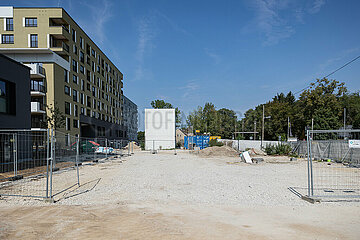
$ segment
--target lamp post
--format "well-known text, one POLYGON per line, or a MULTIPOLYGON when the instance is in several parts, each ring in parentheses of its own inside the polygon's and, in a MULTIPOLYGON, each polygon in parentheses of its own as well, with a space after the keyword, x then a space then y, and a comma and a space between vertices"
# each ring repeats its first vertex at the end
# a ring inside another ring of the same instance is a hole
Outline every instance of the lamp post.
POLYGON ((262 120, 262 130, 261 145, 261 150, 263 147, 264 131, 264 123, 265 119, 268 119, 272 117, 270 116, 265 117, 264 108, 265 105, 263 105, 263 109, 262 120))

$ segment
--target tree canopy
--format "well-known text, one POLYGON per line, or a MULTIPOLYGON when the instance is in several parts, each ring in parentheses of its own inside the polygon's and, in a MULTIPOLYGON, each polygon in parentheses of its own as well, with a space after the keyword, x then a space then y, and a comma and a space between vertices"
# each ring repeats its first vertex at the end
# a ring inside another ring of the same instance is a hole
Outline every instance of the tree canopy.
POLYGON ((177 107, 175 108, 174 107, 171 103, 168 103, 163 100, 155 100, 151 102, 151 106, 155 109, 175 109, 175 116, 176 122, 176 127, 180 127, 181 121, 181 112, 177 107))

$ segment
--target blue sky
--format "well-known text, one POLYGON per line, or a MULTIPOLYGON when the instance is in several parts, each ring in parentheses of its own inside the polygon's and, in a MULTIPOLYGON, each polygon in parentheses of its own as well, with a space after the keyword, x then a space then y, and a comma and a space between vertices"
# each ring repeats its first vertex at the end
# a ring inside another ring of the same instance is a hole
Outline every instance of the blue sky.
MULTIPOLYGON (((123 0, 115 1, 106 0, 88 1, 8 1, 0 0, 1 5, 28 6, 59 6, 64 8, 79 24, 124 74, 124 93, 138 105, 140 111, 149 106, 152 100, 163 99, 178 107, 186 113, 208 102, 214 103, 218 109, 224 107, 243 113, 248 109, 271 99, 276 93, 300 90, 316 79, 324 76, 360 54, 360 1, 310 0, 285 0, 201 1, 172 1, 168 0, 150 1, 123 0)), ((360 59, 335 74, 331 78, 344 82, 350 91, 360 91, 360 59)))

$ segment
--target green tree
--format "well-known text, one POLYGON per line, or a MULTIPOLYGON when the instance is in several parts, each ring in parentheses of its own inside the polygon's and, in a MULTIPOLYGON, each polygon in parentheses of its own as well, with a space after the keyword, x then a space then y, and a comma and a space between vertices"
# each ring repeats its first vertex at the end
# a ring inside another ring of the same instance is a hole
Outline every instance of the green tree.
POLYGON ((176 122, 176 127, 180 127, 181 123, 181 112, 177 107, 175 108, 173 106, 171 103, 168 103, 163 100, 155 100, 151 102, 151 106, 155 109, 175 109, 175 116, 176 122))
POLYGON ((145 132, 143 131, 139 131, 137 134, 137 139, 140 143, 141 142, 145 141, 145 132))
POLYGON ((360 127, 360 96, 359 92, 355 93, 349 94, 344 94, 341 98, 342 105, 342 109, 346 107, 346 124, 348 125, 352 125, 354 129, 359 129, 360 127))
POLYGON ((65 125, 66 121, 66 117, 57 105, 57 103, 55 103, 54 106, 51 104, 46 106, 47 113, 45 119, 45 127, 56 130, 56 129, 63 128, 65 125))

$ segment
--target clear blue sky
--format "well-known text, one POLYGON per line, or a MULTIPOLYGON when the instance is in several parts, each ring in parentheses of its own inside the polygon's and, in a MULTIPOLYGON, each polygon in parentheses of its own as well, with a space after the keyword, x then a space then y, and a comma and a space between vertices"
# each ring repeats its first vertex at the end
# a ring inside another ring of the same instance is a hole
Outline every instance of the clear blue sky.
MULTIPOLYGON (((102 49, 124 74, 124 93, 137 104, 141 113, 155 99, 163 99, 178 107, 186 113, 207 102, 212 102, 219 108, 226 107, 242 113, 248 109, 271 99, 276 93, 300 90, 316 79, 326 75, 360 54, 360 1, 354 0, 339 1, 333 0, 286 0, 280 1, 274 0, 214 1, 210 0, 174 1, 165 0, 139 1, 134 0, 60 1, 8 1, 0 0, 1 5, 28 6, 59 6, 64 8, 102 49)), ((350 91, 360 91, 360 59, 332 76, 332 78, 345 82, 350 91)))

